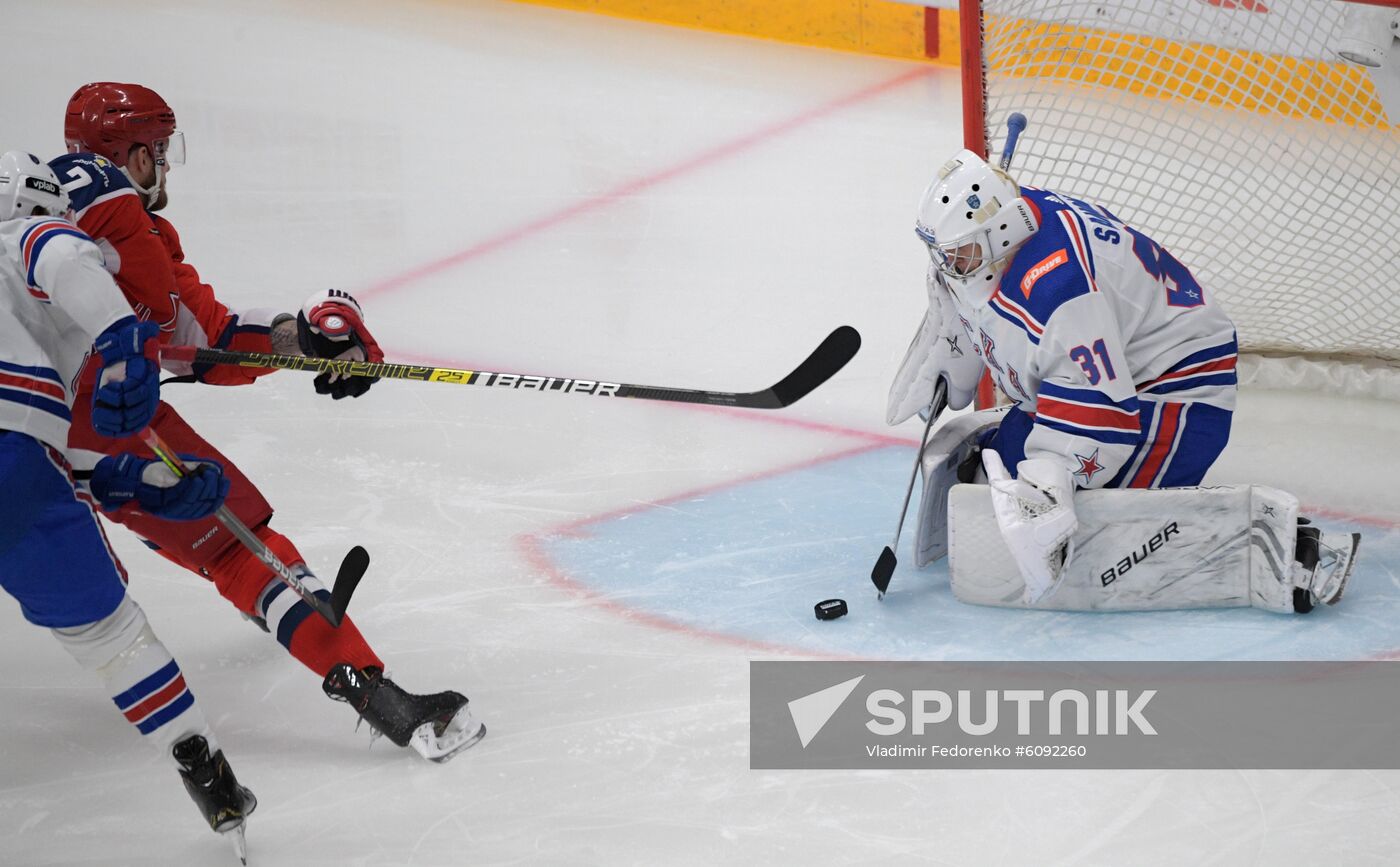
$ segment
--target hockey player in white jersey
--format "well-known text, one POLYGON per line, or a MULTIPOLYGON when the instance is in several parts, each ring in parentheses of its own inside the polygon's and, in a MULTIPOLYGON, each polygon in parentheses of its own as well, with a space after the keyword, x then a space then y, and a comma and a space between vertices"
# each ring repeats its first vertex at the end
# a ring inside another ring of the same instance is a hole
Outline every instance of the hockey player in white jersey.
POLYGON ((1018 186, 1007 173, 965 149, 944 165, 923 196, 916 228, 932 259, 927 278, 929 309, 891 389, 887 419, 893 425, 930 408, 938 379, 946 380, 948 406, 958 410, 970 404, 984 369, 1013 404, 955 419, 932 438, 924 454, 925 489, 917 546, 920 565, 948 551, 950 520, 954 592, 964 601, 1072 609, 1126 609, 1254 605, 1281 611, 1309 611, 1315 602, 1337 602, 1351 567, 1358 537, 1297 528, 1297 499, 1269 488, 1199 489, 1199 485, 1228 442, 1236 395, 1236 337, 1229 317, 1171 253, 1104 207, 1064 193, 1018 186), (949 494, 952 485, 974 479, 978 455, 989 487, 949 494), (1105 492, 1096 489, 1182 489, 1190 492, 1105 492), (958 558, 978 545, 996 550, 958 558), (979 530, 999 527, 1000 543, 979 530))
POLYGON ((0 586, 18 601, 27 621, 48 629, 82 666, 98 674, 117 708, 140 733, 174 761, 186 787, 211 829, 229 836, 243 857, 244 821, 257 804, 251 792, 239 784, 174 659, 152 631, 141 608, 126 593, 126 573, 107 542, 95 510, 136 502, 145 512, 170 520, 190 520, 211 514, 223 501, 229 486, 218 465, 189 455, 194 471, 178 479, 161 464, 129 453, 104 457, 84 480, 78 480, 65 456, 74 397, 74 380, 91 353, 101 357, 102 371, 91 409, 92 425, 101 435, 126 438, 146 427, 158 406, 159 367, 155 359, 156 325, 139 322, 107 270, 96 244, 64 217, 68 199, 50 168, 33 155, 13 150, 0 157, 0 489, 0 586))

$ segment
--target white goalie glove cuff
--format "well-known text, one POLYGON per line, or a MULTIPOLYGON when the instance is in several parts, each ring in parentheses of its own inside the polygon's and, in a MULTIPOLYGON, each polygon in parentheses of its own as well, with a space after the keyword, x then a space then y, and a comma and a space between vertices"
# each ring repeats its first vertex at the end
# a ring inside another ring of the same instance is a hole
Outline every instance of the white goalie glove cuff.
POLYGON ((1024 600, 1026 604, 1034 604, 1048 597, 1057 587, 1073 557, 1072 537, 1078 525, 1073 502, 1074 487, 1069 469, 1050 459, 1027 459, 1018 463, 1018 477, 1012 480, 998 453, 990 449, 982 451, 983 464, 988 477, 994 511, 1003 536, 1025 582, 1024 600))
POLYGON ((984 368, 980 358, 968 343, 966 335, 958 325, 956 312, 941 286, 929 286, 930 305, 891 385, 887 405, 886 422, 891 425, 899 424, 930 405, 938 378, 942 375, 948 382, 948 407, 955 410, 963 409, 971 403, 984 368))

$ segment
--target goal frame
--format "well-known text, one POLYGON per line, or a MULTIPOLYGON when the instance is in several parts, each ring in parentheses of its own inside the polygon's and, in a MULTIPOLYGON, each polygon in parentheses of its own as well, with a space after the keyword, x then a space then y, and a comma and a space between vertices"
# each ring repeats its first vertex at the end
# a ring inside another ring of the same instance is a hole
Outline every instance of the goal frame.
MULTIPOLYGON (((1241 384, 1253 382, 1272 387, 1332 388, 1345 381, 1345 390, 1400 401, 1400 365, 1381 358, 1369 363, 1363 354, 1334 363, 1332 370, 1312 370, 1313 358, 1301 354, 1294 356, 1268 357, 1242 356, 1241 384)), ((966 149, 990 159, 986 125, 989 94, 984 74, 983 0, 958 0, 963 128, 963 142, 966 149)), ((995 405, 995 390, 990 377, 985 375, 978 389, 977 406, 984 407, 995 405)), ((1338 0, 1346 4, 1400 10, 1400 0, 1338 0)), ((1242 7, 1267 0, 1201 0, 1215 7, 1237 2, 1242 7)), ((1250 350, 1242 346, 1242 354, 1250 350)))

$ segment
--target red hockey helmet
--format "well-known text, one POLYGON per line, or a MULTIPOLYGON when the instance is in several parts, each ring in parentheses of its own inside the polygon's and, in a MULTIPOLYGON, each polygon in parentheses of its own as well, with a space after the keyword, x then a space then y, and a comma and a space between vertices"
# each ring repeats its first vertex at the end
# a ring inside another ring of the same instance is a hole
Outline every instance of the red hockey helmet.
POLYGON ((184 164, 183 136, 177 132, 174 112, 155 91, 140 85, 109 82, 97 82, 81 86, 69 100, 65 117, 64 134, 68 152, 91 152, 107 158, 119 165, 125 165, 131 148, 137 145, 147 146, 158 165, 184 164))

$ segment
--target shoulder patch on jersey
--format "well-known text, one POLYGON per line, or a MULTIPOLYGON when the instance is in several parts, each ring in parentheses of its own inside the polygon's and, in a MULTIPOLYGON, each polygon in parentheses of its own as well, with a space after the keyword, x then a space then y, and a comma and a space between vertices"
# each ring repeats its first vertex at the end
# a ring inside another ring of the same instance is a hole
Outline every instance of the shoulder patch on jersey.
POLYGON ((1041 228, 1014 256, 989 302, 995 312, 1025 330, 1034 343, 1038 343, 1046 324, 1058 308, 1070 300, 1093 290, 1083 271, 1077 267, 1060 267, 1064 265, 1074 265, 1079 261, 1073 250, 1072 241, 1060 219, 1050 215, 1062 208, 1047 209, 1047 218, 1041 228))
POLYGON ((1031 267, 1022 278, 1020 284, 1021 291, 1026 298, 1030 298, 1035 283, 1043 276, 1068 261, 1068 257, 1066 248, 1060 248, 1031 267))

